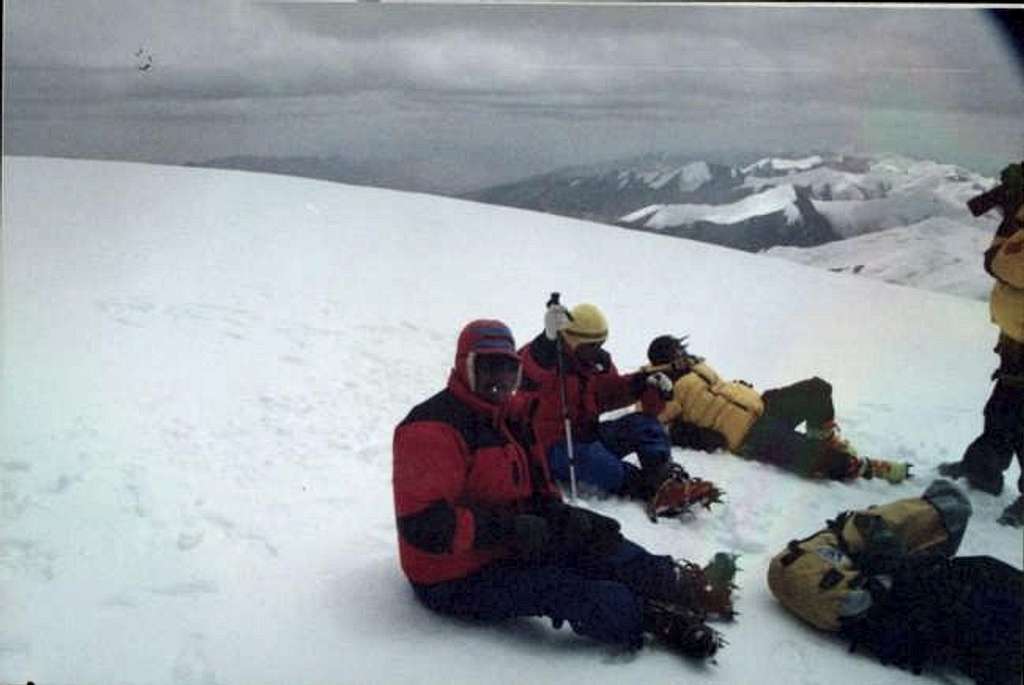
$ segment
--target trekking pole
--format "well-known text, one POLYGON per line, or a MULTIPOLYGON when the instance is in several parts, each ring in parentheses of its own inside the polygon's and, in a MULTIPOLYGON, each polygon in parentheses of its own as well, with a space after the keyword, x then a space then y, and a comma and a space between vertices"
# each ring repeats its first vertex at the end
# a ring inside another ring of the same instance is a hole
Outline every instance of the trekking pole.
MULTIPOLYGON (((573 446, 571 425, 566 395, 565 376, 562 352, 562 339, 560 334, 556 332, 556 350, 560 396, 570 473, 570 501, 575 502, 577 495, 576 470, 576 463, 573 446)), ((546 306, 559 305, 560 292, 552 292, 546 306)))

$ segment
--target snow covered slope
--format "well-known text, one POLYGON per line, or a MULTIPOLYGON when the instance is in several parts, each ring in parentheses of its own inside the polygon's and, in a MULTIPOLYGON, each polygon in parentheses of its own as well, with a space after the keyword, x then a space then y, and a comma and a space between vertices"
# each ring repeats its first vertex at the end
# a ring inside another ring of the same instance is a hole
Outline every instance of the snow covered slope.
MULTIPOLYGON (((920 494, 939 461, 956 458, 980 428, 995 335, 983 303, 893 286, 712 246, 563 218, 442 198, 267 175, 115 163, 4 157, 2 381, 0 394, 0 682, 77 683, 471 683, 774 682, 903 683, 910 678, 796 622, 771 598, 764 581, 767 560, 791 538, 811 532, 841 509, 920 494), (443 386, 459 328, 472 317, 500 316, 523 341, 540 330, 544 300, 558 289, 566 302, 596 301, 611 319, 610 349, 623 369, 641 364, 649 338, 666 331, 691 333, 692 346, 722 372, 765 388, 818 374, 832 381, 845 434, 865 453, 913 460, 920 477, 904 485, 815 483, 725 455, 676 452, 691 472, 719 481, 729 494, 726 505, 683 522, 648 523, 637 505, 609 499, 589 505, 622 520, 625 533, 653 550, 702 561, 719 548, 742 553, 738 623, 722 627, 729 642, 715 665, 697 666, 658 648, 621 656, 536 620, 485 628, 439 618, 417 605, 398 568, 390 480, 391 430, 412 406, 443 386)), ((1020 533, 993 523, 1012 495, 970 494, 976 510, 961 551, 1023 564, 1020 533)), ((915 682, 948 682, 943 675, 928 674, 915 682)))
POLYGON ((880 280, 980 300, 987 301, 993 285, 993 278, 983 270, 982 256, 991 243, 996 228, 967 225, 948 218, 936 217, 913 224, 808 248, 776 247, 766 250, 763 254, 838 272, 845 272, 880 280))

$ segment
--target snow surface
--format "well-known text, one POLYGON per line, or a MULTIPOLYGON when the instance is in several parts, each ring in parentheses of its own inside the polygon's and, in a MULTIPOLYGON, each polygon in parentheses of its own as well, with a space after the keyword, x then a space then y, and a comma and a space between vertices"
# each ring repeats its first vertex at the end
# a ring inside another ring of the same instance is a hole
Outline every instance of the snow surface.
POLYGON ((781 185, 746 197, 733 203, 718 205, 696 204, 658 204, 648 206, 622 217, 620 221, 630 223, 645 219, 643 226, 650 229, 661 230, 666 228, 687 225, 702 221, 725 225, 734 224, 756 217, 783 210, 788 223, 792 224, 800 218, 800 213, 795 204, 796 194, 792 185, 781 185))
MULTIPOLYGON (((996 334, 983 303, 860 279, 714 246, 547 215, 435 197, 267 175, 106 162, 3 158, 3 377, 0 405, 0 682, 75 683, 594 683, 963 683, 958 675, 927 673, 921 679, 847 651, 845 643, 803 625, 774 602, 765 584, 766 563, 789 539, 812 532, 840 510, 920 494, 940 461, 956 458, 980 429, 996 334), (738 622, 720 626, 729 642, 714 664, 697 665, 658 647, 621 655, 536 619, 480 628, 433 615, 416 603, 398 567, 390 480, 391 430, 413 405, 443 387, 459 327, 475 317, 501 317, 523 342, 540 330, 543 306, 551 290, 562 290, 564 302, 597 302, 611 320, 609 348, 624 370, 640 365, 649 339, 662 332, 690 332, 693 348, 724 374, 767 388, 817 374, 833 382, 844 434, 866 454, 913 460, 919 477, 906 484, 813 482, 726 455, 675 451, 690 471, 721 483, 728 503, 687 520, 649 524, 637 505, 609 498, 588 505, 620 519, 627 535, 654 551, 702 561, 721 548, 742 554, 738 622)), ((1022 564, 1022 533, 993 522, 1014 494, 969 493, 976 509, 961 550, 1022 564)))
POLYGON ((996 228, 967 225, 945 217, 935 217, 913 224, 807 248, 773 247, 761 253, 767 255, 835 271, 842 271, 894 283, 986 301, 992 289, 993 279, 983 268, 983 254, 991 243, 996 228))

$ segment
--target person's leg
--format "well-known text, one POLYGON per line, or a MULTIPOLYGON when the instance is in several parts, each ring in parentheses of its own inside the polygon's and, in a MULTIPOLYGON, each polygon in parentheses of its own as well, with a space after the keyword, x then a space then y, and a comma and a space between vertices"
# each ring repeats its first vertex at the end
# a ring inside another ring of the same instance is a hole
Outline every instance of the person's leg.
POLYGON ((964 472, 972 486, 993 494, 1001 493, 1003 485, 1003 472, 1008 468, 1021 441, 1021 423, 1024 410, 1023 391, 999 380, 984 408, 984 430, 968 447, 962 459, 964 472))
POLYGON ((414 586, 417 596, 426 606, 438 612, 478 621, 495 622, 517 617, 549 617, 557 624, 567 620, 575 633, 606 643, 634 648, 642 647, 643 633, 643 617, 642 600, 624 584, 608 579, 590 578, 568 567, 508 562, 495 564, 469 577, 428 586, 414 586))
POLYGON ((805 420, 809 430, 817 430, 834 421, 835 411, 832 396, 832 385, 817 376, 784 387, 767 390, 761 395, 765 405, 765 416, 770 416, 792 430, 805 420))
POLYGON ((610 554, 599 556, 582 555, 572 560, 573 566, 582 574, 589 578, 613 580, 622 583, 642 597, 664 599, 671 597, 675 586, 676 576, 676 565, 672 557, 652 554, 639 545, 625 538, 617 549, 610 554))
POLYGON ((598 435, 601 442, 612 452, 621 458, 635 451, 643 469, 649 469, 658 467, 670 461, 671 448, 667 434, 655 417, 635 412, 610 421, 603 422, 598 425, 598 435))
POLYGON ((678 562, 670 556, 653 554, 634 542, 624 539, 612 554, 588 556, 584 554, 568 561, 577 571, 589 578, 612 580, 623 584, 646 600, 669 603, 681 609, 691 611, 702 619, 707 613, 728 619, 732 617, 731 582, 735 571, 734 556, 726 554, 716 555, 729 559, 725 564, 731 571, 720 565, 715 566, 715 573, 708 571, 712 564, 703 569, 690 562, 678 562))
POLYGON ((606 447, 621 458, 635 451, 641 466, 640 470, 628 462, 622 462, 625 470, 621 494, 634 499, 648 501, 668 479, 688 477, 685 470, 671 461, 671 444, 665 430, 655 418, 641 413, 632 413, 614 420, 600 423, 598 427, 598 437, 606 447))
MULTIPOLYGON (((609 494, 618 494, 623 491, 628 480, 630 468, 637 469, 621 461, 620 457, 609 450, 599 441, 585 443, 573 442, 573 450, 576 463, 575 469, 577 484, 585 488, 609 494)), ((565 441, 553 444, 548 452, 548 461, 552 477, 563 484, 570 482, 570 471, 568 450, 565 441)))
MULTIPOLYGON (((1001 493, 1003 485, 1003 473, 1011 464, 1015 451, 1019 457, 1024 441, 1024 385, 1019 381, 1024 375, 1024 345, 1002 335, 995 349, 1000 357, 1000 366, 994 376, 997 380, 984 409, 984 430, 967 448, 960 462, 944 464, 940 468, 940 473, 955 478, 966 475, 970 484, 974 487, 993 494, 1001 493)), ((1024 477, 1017 484, 1024 490, 1024 477)))
POLYGON ((853 477, 856 469, 853 456, 835 448, 826 441, 809 437, 794 430, 789 424, 766 414, 754 423, 741 450, 741 455, 759 461, 772 464, 806 477, 824 477, 837 480, 853 477))

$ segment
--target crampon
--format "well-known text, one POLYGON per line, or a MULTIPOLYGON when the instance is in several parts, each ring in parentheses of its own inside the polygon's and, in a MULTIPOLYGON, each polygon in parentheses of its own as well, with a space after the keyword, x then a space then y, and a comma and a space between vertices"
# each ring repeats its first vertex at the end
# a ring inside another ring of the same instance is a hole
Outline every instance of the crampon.
POLYGON ((736 562, 738 555, 720 551, 702 568, 695 563, 684 560, 675 561, 675 581, 671 601, 679 606, 699 613, 702 619, 733 620, 737 614, 733 602, 733 591, 739 587, 733 582, 738 569, 736 562))
POLYGON ((680 608, 672 604, 653 600, 646 600, 644 610, 645 630, 653 635, 658 641, 688 657, 697 659, 712 658, 725 642, 720 633, 706 625, 700 615, 680 608))
POLYGON ((647 516, 653 522, 657 522, 658 517, 672 517, 680 515, 688 511, 695 505, 699 505, 709 510, 712 504, 721 502, 724 494, 719 488, 709 481, 697 478, 680 479, 671 477, 661 484, 655 493, 648 501, 646 507, 647 516))

